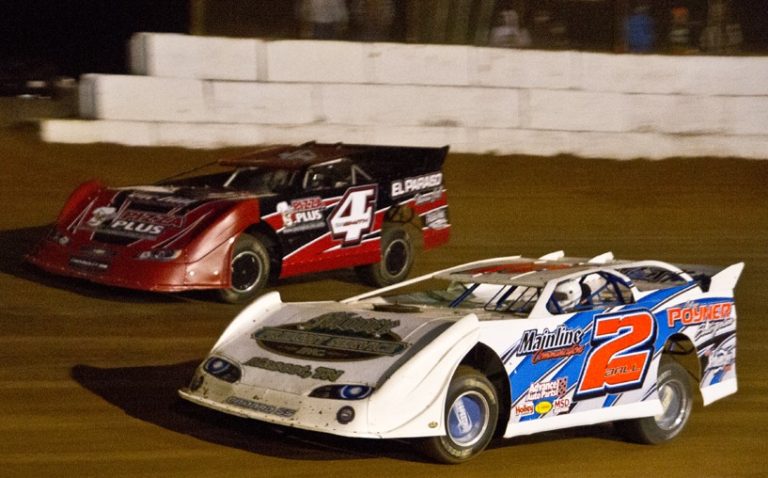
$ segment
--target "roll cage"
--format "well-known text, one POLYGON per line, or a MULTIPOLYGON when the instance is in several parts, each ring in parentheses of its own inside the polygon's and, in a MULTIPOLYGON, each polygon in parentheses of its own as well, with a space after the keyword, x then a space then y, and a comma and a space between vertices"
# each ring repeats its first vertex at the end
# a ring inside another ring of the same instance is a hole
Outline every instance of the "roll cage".
POLYGON ((535 305, 544 299, 545 308, 550 313, 555 315, 625 305, 636 302, 632 292, 632 284, 621 277, 606 271, 599 270, 583 273, 580 277, 567 279, 559 282, 574 281, 578 284, 581 291, 581 297, 575 305, 567 309, 562 306, 562 300, 558 296, 557 287, 542 287, 520 284, 498 285, 486 284, 479 282, 466 286, 462 293, 447 305, 451 308, 457 308, 477 297, 476 293, 482 289, 496 289, 489 297, 482 307, 486 311, 508 313, 520 316, 527 316, 535 309, 535 305))

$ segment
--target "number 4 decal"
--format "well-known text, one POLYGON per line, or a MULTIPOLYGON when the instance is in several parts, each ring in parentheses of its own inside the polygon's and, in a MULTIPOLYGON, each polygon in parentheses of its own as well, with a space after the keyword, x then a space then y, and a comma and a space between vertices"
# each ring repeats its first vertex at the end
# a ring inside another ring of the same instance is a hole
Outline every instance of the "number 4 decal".
POLYGON ((343 245, 355 245, 360 243, 364 234, 370 232, 374 224, 375 207, 377 195, 377 184, 350 188, 345 193, 337 206, 328 217, 328 222, 332 237, 343 242, 343 245))
POLYGON ((656 325, 654 317, 649 311, 636 310, 614 314, 600 315, 595 317, 591 342, 592 347, 585 361, 575 395, 576 399, 583 399, 639 388, 643 383, 653 355, 653 345, 656 335, 656 325))

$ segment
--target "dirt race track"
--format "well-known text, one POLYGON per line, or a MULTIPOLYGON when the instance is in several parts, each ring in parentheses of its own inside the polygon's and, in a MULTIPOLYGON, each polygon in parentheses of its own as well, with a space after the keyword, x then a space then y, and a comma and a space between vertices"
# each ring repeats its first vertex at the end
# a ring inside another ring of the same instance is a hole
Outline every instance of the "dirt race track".
MULTIPOLYGON (((0 130, 0 425, 0 476, 59 477, 183 476, 218 477, 254 476, 273 477, 376 476, 420 477, 543 476, 707 477, 768 476, 768 457, 768 299, 768 162, 696 158, 661 162, 450 156, 445 169, 454 227, 451 245, 419 256, 415 274, 489 256, 517 254, 536 256, 561 248, 571 255, 588 256, 611 250, 620 258, 652 258, 677 262, 726 265, 742 260, 747 263, 736 293, 739 318, 739 393, 703 409, 699 400, 686 430, 673 442, 657 447, 625 443, 608 424, 495 442, 480 458, 461 466, 436 465, 426 461, 406 442, 345 439, 272 427, 211 412, 178 401, 176 393, 240 307, 211 302, 196 294, 164 295, 112 289, 83 282, 48 276, 22 264, 23 254, 44 232, 71 191, 82 181, 98 176, 117 186, 151 181, 230 152, 117 147, 113 145, 73 146, 39 144, 29 130, 0 130)), ((287 281, 277 285, 285 300, 339 299, 367 290, 347 271, 287 281)))

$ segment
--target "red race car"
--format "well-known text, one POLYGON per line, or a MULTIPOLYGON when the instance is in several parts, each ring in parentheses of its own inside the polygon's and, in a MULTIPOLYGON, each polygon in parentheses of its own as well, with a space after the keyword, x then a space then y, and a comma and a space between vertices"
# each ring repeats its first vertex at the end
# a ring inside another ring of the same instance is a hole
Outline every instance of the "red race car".
POLYGON ((449 147, 437 148, 310 143, 297 146, 277 146, 234 158, 223 159, 148 186, 109 188, 96 181, 86 182, 72 193, 47 237, 27 257, 28 261, 49 272, 127 288, 166 292, 216 288, 222 301, 241 302, 254 297, 268 280, 354 266, 362 279, 374 286, 385 286, 405 279, 413 263, 413 231, 420 229, 425 250, 448 242, 450 231, 442 168, 449 147))

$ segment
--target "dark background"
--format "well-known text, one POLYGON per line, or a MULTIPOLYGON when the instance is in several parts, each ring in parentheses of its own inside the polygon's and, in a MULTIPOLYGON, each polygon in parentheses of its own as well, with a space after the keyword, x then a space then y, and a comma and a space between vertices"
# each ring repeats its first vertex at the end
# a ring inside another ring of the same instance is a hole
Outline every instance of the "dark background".
MULTIPOLYGON (((125 73, 127 41, 137 31, 196 33, 221 35, 283 38, 297 37, 298 29, 291 0, 0 0, 0 64, 20 60, 41 60, 55 65, 62 74, 73 76, 88 72, 107 73, 125 73)), ((500 0, 492 3, 494 10, 511 7, 520 10, 524 21, 528 20, 534 7, 546 4, 568 25, 570 41, 568 48, 611 52, 615 44, 617 18, 634 6, 636 0, 500 0)), ((746 54, 768 54, 768 0, 732 0, 732 11, 741 25, 744 37, 742 52, 746 54)), ((663 35, 670 7, 677 5, 688 6, 693 22, 704 22, 707 0, 656 0, 648 2, 659 29, 663 35)), ((409 37, 406 31, 408 4, 406 0, 395 0, 395 20, 390 37, 392 41, 406 41, 409 37)), ((428 9, 451 8, 458 0, 418 0, 428 9)), ((487 7, 490 0, 465 0, 474 12, 487 7)), ((456 43, 456 39, 432 39, 435 43, 456 43)), ((420 22, 433 21, 427 14, 420 22)))

